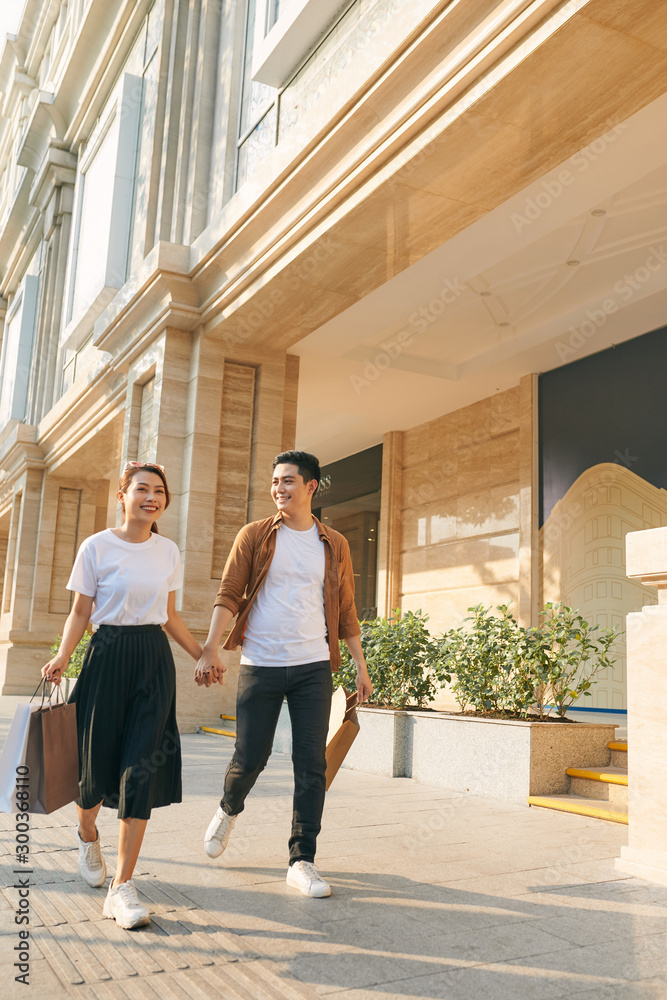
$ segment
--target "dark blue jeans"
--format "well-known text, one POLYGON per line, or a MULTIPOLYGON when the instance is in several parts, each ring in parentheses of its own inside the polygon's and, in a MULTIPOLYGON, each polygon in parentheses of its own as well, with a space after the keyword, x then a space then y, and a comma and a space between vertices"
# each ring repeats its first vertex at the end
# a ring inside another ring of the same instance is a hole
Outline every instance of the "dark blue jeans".
POLYGON ((332 694, 331 666, 329 660, 289 667, 270 667, 241 665, 237 696, 237 734, 234 754, 227 769, 221 806, 228 815, 236 815, 243 810, 245 800, 269 758, 283 699, 287 699, 292 731, 292 754, 294 786, 292 828, 289 843, 289 862, 314 860, 317 836, 320 830, 325 794, 325 753, 332 694))

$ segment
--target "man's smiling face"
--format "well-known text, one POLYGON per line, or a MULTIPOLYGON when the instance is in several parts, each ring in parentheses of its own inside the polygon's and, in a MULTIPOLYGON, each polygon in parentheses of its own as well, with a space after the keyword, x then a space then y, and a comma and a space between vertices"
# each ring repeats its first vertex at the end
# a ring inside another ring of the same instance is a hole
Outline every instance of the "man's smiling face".
POLYGON ((309 510, 312 497, 317 488, 316 479, 306 483, 300 473, 297 465, 284 463, 277 465, 274 469, 271 488, 271 496, 279 511, 283 512, 288 516, 309 510))

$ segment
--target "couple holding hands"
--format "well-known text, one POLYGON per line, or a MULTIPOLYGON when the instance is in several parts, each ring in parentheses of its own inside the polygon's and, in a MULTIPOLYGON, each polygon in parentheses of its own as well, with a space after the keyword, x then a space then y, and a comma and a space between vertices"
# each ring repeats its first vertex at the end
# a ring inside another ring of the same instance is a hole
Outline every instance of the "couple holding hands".
POLYGON ((317 521, 310 509, 321 478, 318 460, 308 452, 288 451, 275 458, 270 492, 278 512, 272 517, 247 524, 237 535, 224 570, 204 648, 196 641, 175 609, 175 593, 183 581, 177 544, 158 534, 156 523, 171 499, 163 466, 131 461, 121 476, 118 495, 124 514, 122 526, 90 535, 80 546, 67 588, 75 593, 58 654, 42 670, 43 676, 57 685, 90 621, 95 629, 71 700, 76 702, 80 765, 80 794, 77 800, 79 871, 88 884, 101 887, 108 877, 95 820, 102 805, 117 809, 120 822, 117 870, 109 886, 103 914, 128 929, 149 923, 149 910, 139 899, 132 878, 151 809, 181 801, 181 755, 175 708, 175 668, 167 634, 197 661, 194 682, 207 687, 223 680, 224 669, 219 656, 220 638, 237 617, 223 648, 242 650, 237 699, 237 735, 234 753, 226 772, 222 799, 205 833, 204 847, 209 859, 222 855, 246 797, 269 758, 282 701, 287 698, 293 737, 294 800, 286 883, 308 896, 327 897, 332 890, 313 865, 325 796, 325 749, 332 691, 332 672, 340 666, 339 638, 345 640, 356 665, 359 703, 373 691, 361 648, 349 546, 343 535, 317 521))

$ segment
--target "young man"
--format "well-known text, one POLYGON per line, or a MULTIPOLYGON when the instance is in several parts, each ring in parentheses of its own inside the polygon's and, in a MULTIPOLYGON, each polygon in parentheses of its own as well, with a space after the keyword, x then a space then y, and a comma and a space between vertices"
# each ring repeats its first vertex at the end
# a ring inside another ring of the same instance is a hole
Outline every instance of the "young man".
POLYGON ((243 646, 237 698, 237 734, 235 751, 226 773, 223 798, 205 834, 205 851, 213 859, 225 851, 232 828, 247 796, 268 760, 283 699, 287 699, 292 728, 294 791, 287 883, 309 896, 330 896, 331 888, 313 864, 325 797, 325 751, 332 692, 331 672, 340 666, 339 638, 346 642, 357 668, 357 689, 359 704, 369 697, 372 687, 364 659, 354 601, 354 582, 348 542, 340 533, 319 523, 310 510, 320 479, 319 461, 310 453, 289 450, 274 459, 271 492, 278 514, 246 525, 237 535, 223 573, 208 636, 195 672, 197 684, 222 682, 223 668, 218 655, 220 639, 235 615, 237 620, 223 648, 231 650, 243 646))

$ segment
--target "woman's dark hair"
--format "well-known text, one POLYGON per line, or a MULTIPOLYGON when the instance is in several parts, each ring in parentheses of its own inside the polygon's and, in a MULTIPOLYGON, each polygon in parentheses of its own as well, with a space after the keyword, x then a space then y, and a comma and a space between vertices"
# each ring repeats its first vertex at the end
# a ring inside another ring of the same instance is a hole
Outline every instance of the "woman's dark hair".
MULTIPOLYGON (((161 478, 165 492, 165 509, 169 506, 170 500, 170 492, 168 486, 164 470, 161 466, 148 462, 143 463, 128 463, 120 478, 118 491, 126 494, 135 475, 145 470, 156 474, 161 478)), ((159 534, 156 522, 153 522, 151 526, 151 532, 159 534)))
POLYGON ((276 456, 273 462, 273 470, 280 464, 292 464, 297 466, 299 474, 303 478, 305 483, 315 480, 319 483, 321 476, 319 460, 312 454, 304 451, 291 450, 283 452, 276 456))

